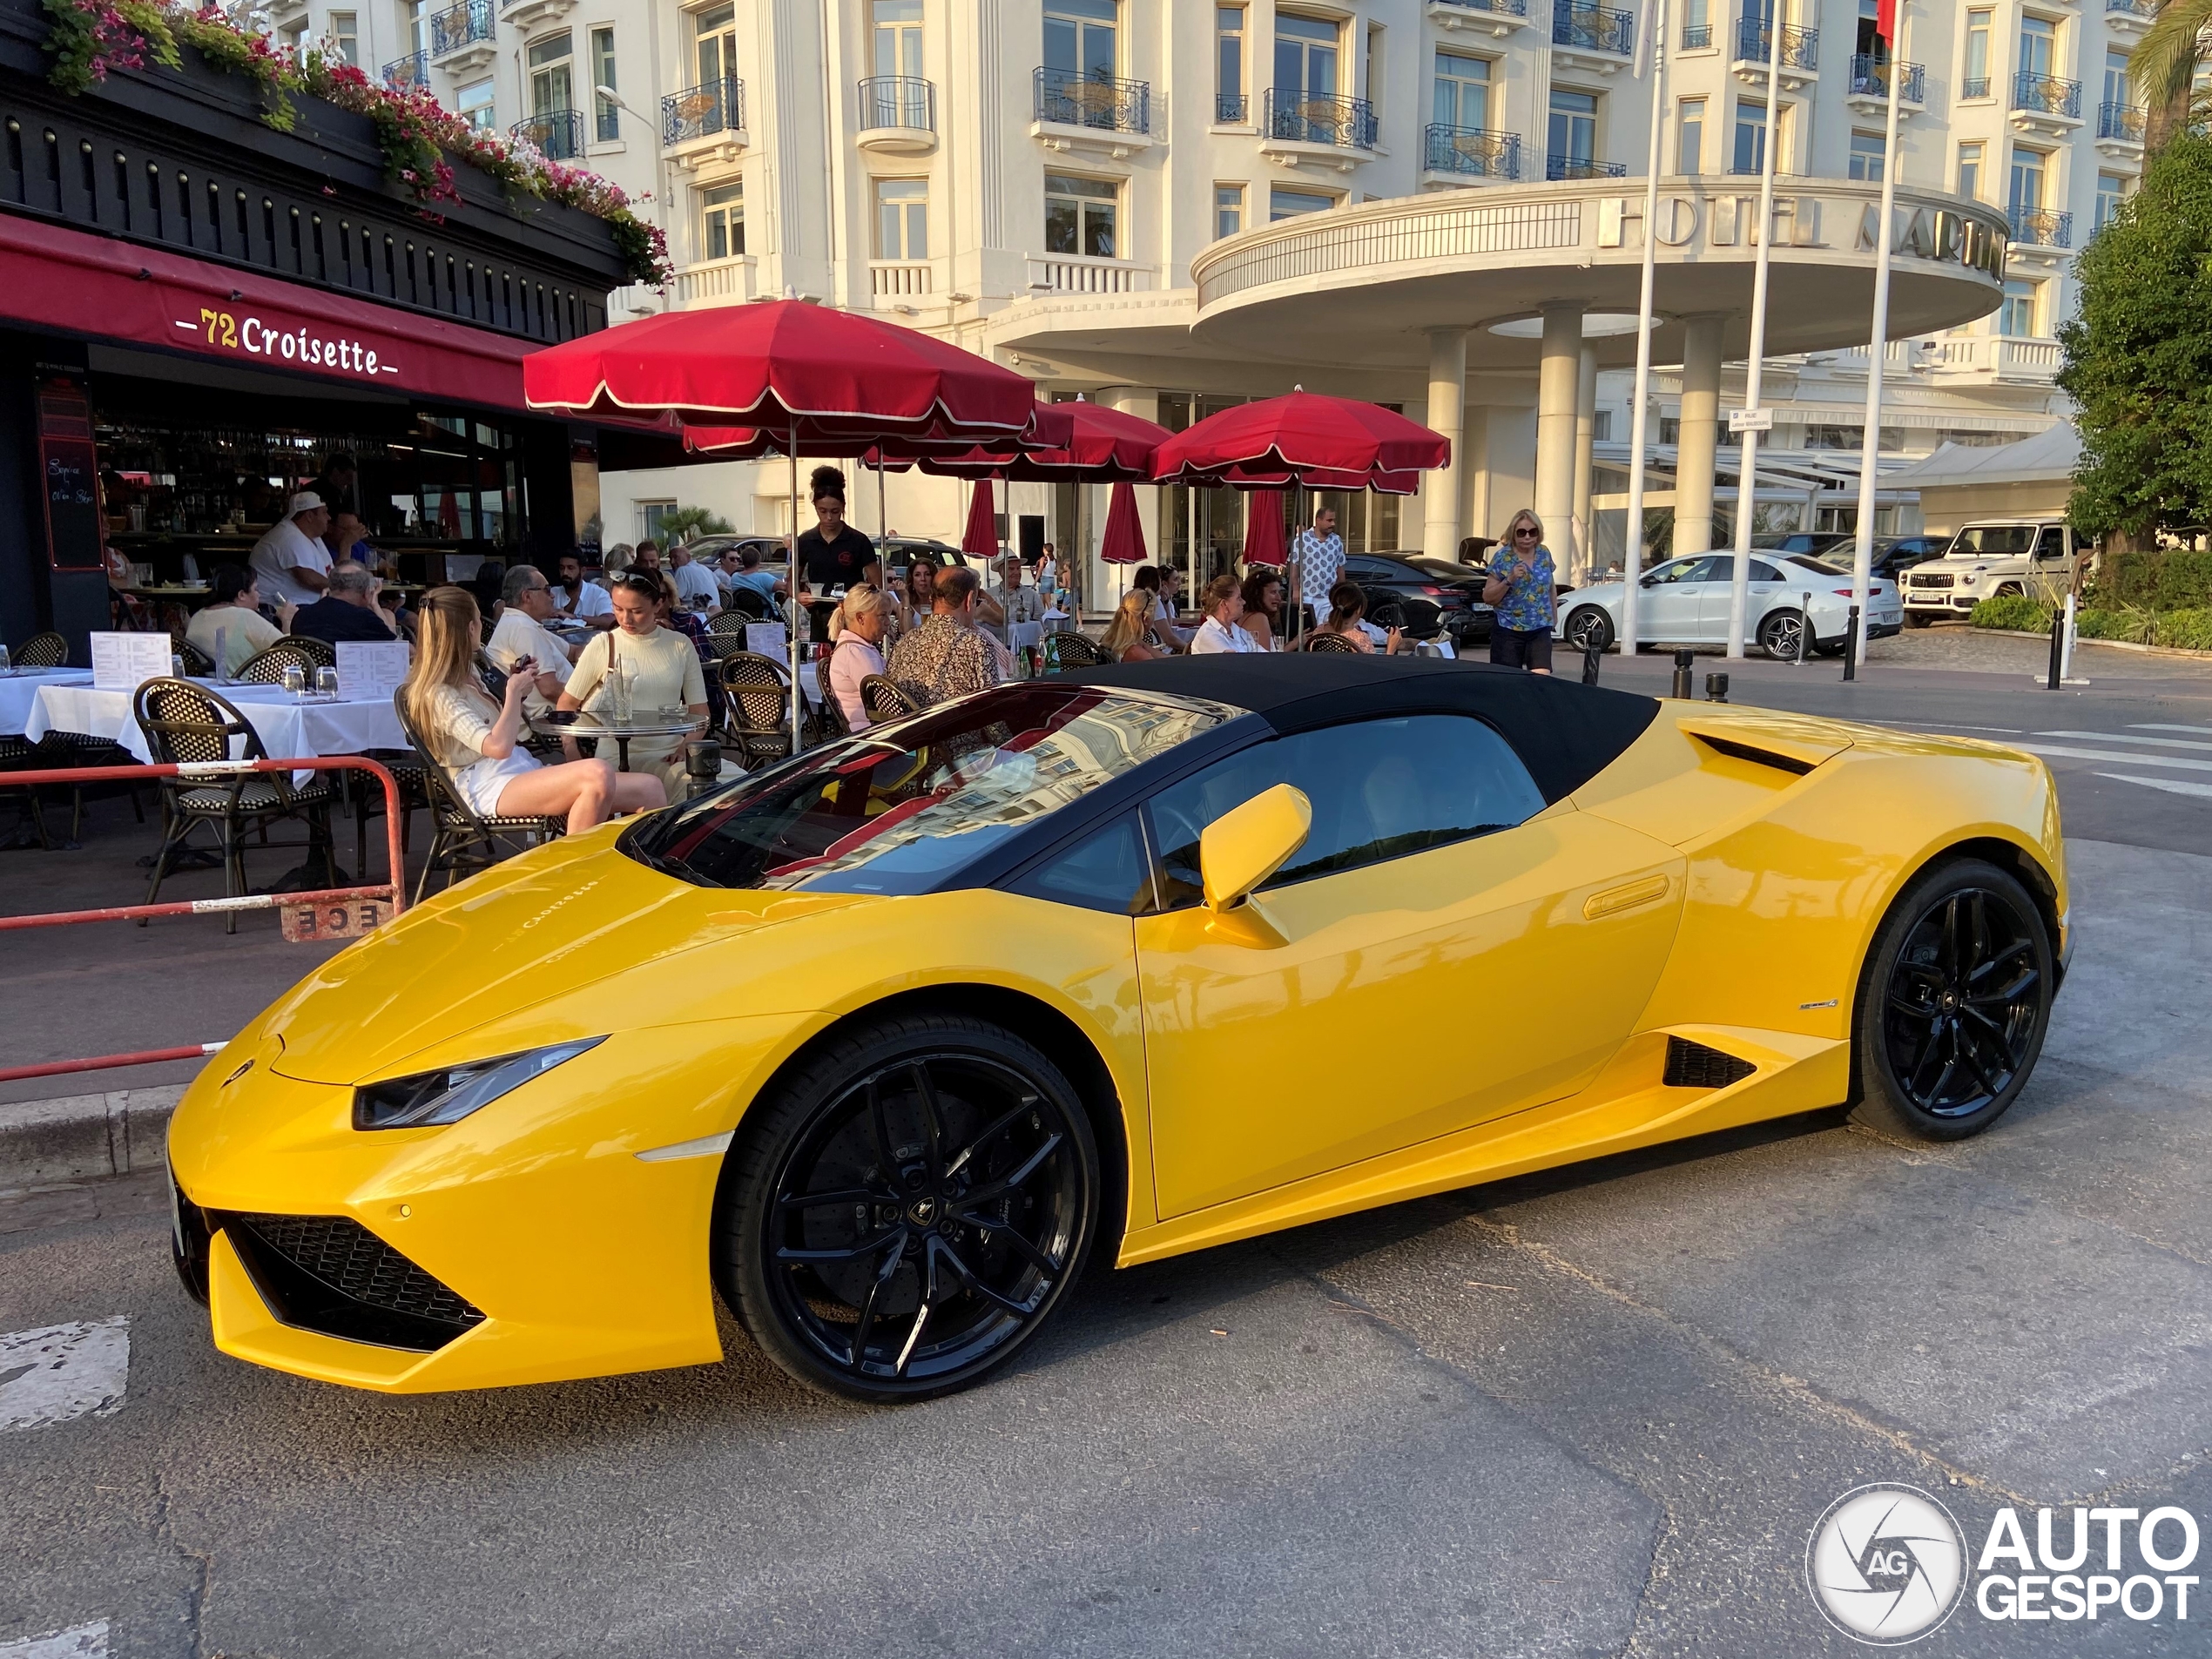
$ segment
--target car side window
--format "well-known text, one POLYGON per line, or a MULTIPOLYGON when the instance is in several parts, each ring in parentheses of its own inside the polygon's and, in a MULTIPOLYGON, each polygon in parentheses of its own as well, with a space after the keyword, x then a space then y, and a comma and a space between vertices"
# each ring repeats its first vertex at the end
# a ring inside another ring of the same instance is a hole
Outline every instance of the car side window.
POLYGON ((1752 563, 1750 579, 1755 582, 1771 583, 1779 582, 1784 579, 1783 573, 1771 564, 1755 560, 1752 563))
POLYGON ((1514 826, 1542 810, 1546 802, 1517 755, 1490 726, 1467 715, 1418 715, 1347 724, 1281 738, 1240 752, 1157 793, 1148 805, 1164 908, 1180 908, 1201 899, 1200 836, 1212 821, 1278 783, 1290 783, 1307 795, 1314 817, 1306 842, 1265 885, 1266 889, 1331 875, 1514 826))
POLYGON ((1154 908, 1153 875, 1135 813, 1132 810, 1086 836, 1072 847, 1061 852, 1012 884, 1012 891, 1044 900, 1125 915, 1154 908))
POLYGON ((2041 531, 2036 555, 2040 559, 2054 560, 2063 558, 2065 555, 2064 531, 2060 527, 2047 526, 2041 531))

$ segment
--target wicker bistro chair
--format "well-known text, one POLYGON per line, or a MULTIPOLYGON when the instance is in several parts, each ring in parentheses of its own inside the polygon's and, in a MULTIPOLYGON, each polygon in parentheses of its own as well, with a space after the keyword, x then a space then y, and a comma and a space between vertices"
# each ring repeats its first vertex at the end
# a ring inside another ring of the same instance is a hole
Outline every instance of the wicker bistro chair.
POLYGON ((735 618, 735 631, 741 635, 745 623, 773 620, 770 602, 751 586, 740 585, 732 589, 730 607, 723 612, 723 617, 735 618))
POLYGON ((1307 634, 1303 649, 1311 652, 1359 654, 1358 649, 1342 636, 1332 633, 1315 632, 1307 634))
MULTIPOLYGON (((163 840, 156 854, 146 903, 154 903, 172 859, 200 824, 214 825, 226 871, 226 894, 234 898, 246 894, 244 831, 250 826, 265 832, 272 819, 305 818, 310 833, 306 846, 328 859, 330 846, 329 806, 334 792, 323 779, 295 786, 288 772, 240 773, 217 782, 171 778, 161 780, 163 840)), ((133 698, 133 711, 155 765, 269 757, 259 736, 235 705, 208 689, 176 678, 156 678, 142 684, 133 698)), ((236 914, 231 914, 226 931, 236 933, 236 914)))
POLYGON ((1078 669, 1103 665, 1109 660, 1096 642, 1081 632, 1071 630, 1056 630, 1044 636, 1044 645, 1050 650, 1061 670, 1078 669))
POLYGON ((481 816, 469 807, 427 745, 407 711, 403 687, 394 693, 395 711, 421 771, 434 823, 433 842, 415 886, 413 902, 420 903, 434 872, 444 868, 449 887, 455 879, 485 869, 509 856, 559 836, 564 832, 566 818, 539 815, 481 816))
POLYGON ((747 771, 786 758, 792 753, 792 736, 789 723, 790 687, 772 658, 739 650, 722 658, 719 668, 722 688, 728 704, 725 729, 747 771))
POLYGON ((830 682, 831 656, 823 656, 816 659, 813 668, 821 698, 819 719, 825 739, 851 735, 851 729, 830 682))
MULTIPOLYGON (((110 738, 90 733, 53 730, 37 741, 18 764, 24 769, 52 770, 137 764, 137 757, 110 738)), ((68 666, 68 643, 59 632, 47 631, 32 636, 10 658, 16 668, 40 670, 68 666)), ((125 788, 139 824, 145 821, 144 806, 135 782, 120 785, 69 785, 72 807, 70 841, 73 846, 80 837, 86 788, 125 788)), ((47 845, 43 814, 34 799, 31 811, 43 845, 47 845)))
POLYGON ((300 636, 284 636, 241 664, 235 678, 241 683, 281 685, 286 667, 300 666, 312 685, 317 667, 335 664, 334 651, 322 641, 311 641, 300 636), (314 647, 319 647, 325 656, 318 656, 314 647))
POLYGON ((69 652, 66 639, 57 632, 48 631, 34 635, 11 653, 11 661, 17 668, 44 670, 67 666, 69 652))
POLYGON ((216 666, 212 659, 187 640, 180 637, 172 638, 172 653, 181 660, 186 674, 192 678, 214 678, 216 666))
POLYGON ((873 725, 880 725, 921 712, 924 706, 921 700, 895 681, 880 675, 869 675, 862 680, 860 690, 863 705, 873 725))

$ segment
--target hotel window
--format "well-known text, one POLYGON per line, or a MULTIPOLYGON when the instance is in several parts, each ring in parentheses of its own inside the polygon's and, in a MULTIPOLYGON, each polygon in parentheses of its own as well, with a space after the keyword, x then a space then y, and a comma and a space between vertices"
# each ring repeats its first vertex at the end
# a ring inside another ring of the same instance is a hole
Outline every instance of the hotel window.
POLYGON ((350 11, 341 12, 334 11, 329 16, 331 37, 339 57, 348 64, 359 68, 361 62, 357 13, 350 11))
POLYGON ((880 179, 875 181, 876 258, 889 260, 918 260, 928 258, 927 231, 927 181, 921 179, 880 179))
POLYGON ((923 78, 923 22, 921 0, 873 0, 873 74, 880 78, 900 77, 915 79, 923 78))
POLYGON ((1277 13, 1274 53, 1274 86, 1278 103, 1295 105, 1305 98, 1332 98, 1339 91, 1340 30, 1337 22, 1281 12, 1277 13))
POLYGON ((1045 177, 1046 250, 1049 253, 1109 259, 1121 257, 1118 233, 1118 186, 1109 181, 1049 172, 1045 177))
POLYGON ((529 78, 532 116, 539 118, 574 110, 571 36, 565 30, 529 45, 526 55, 529 78))
POLYGON ((495 82, 490 78, 461 87, 456 93, 456 110, 462 119, 476 131, 489 132, 495 128, 495 82))
POLYGON ((2022 145, 2013 150, 2010 172, 2008 206, 2014 210, 2040 210, 2045 206, 2050 155, 2022 145))
MULTIPOLYGON (((1739 175, 1761 173, 1764 167, 1769 113, 1764 102, 1747 98, 1737 99, 1730 172, 1739 175)), ((1776 164, 1779 172, 1779 157, 1776 164)))
POLYGON ((1576 176, 1574 165, 1590 163, 1595 157, 1595 119, 1598 103, 1597 95, 1554 88, 1549 98, 1548 139, 1548 174, 1554 178, 1576 176))
POLYGON ((1986 97, 1990 94, 1992 11, 1976 9, 1966 13, 1965 63, 1961 84, 1961 96, 1967 98, 1986 97))
POLYGON ((1472 131, 1485 131, 1490 128, 1489 99, 1492 66, 1488 59, 1440 49, 1436 53, 1433 120, 1440 125, 1472 131))
POLYGON ((1272 222, 1307 214, 1329 211, 1339 205, 1338 198, 1325 193, 1278 186, 1270 187, 1270 218, 1272 222))
POLYGON ((1246 10, 1241 7, 1217 7, 1217 121, 1239 124, 1248 119, 1244 66, 1246 10))
POLYGON ((1682 45, 1684 50, 1697 50, 1711 47, 1712 40, 1709 0, 1684 0, 1682 45))
POLYGON ((2122 175, 2101 172, 2098 176, 2093 230, 2101 230, 2117 212, 2128 192, 2128 179, 2122 175))
POLYGON ((1982 177, 1985 157, 1985 145, 1981 141, 1963 142, 1959 145, 1957 170, 1957 193, 1971 199, 1979 199, 1982 193, 1982 177))
POLYGON ((597 88, 618 92, 614 29, 610 25, 592 28, 590 37, 595 139, 600 143, 614 142, 620 138, 618 106, 597 95, 597 88))
POLYGON ((2051 78, 2056 60, 2056 26, 2051 20, 2024 15, 2020 23, 2018 69, 2021 74, 2040 79, 2051 78))
POLYGON ((725 78, 736 77, 738 70, 733 3, 724 3, 694 14, 692 22, 694 61, 699 88, 711 90, 719 98, 725 78))
POLYGON ((425 53, 430 43, 428 0, 408 0, 403 9, 405 30, 410 53, 425 53))
POLYGON ((2107 104, 2122 106, 2134 106, 2136 98, 2128 70, 2129 54, 2125 51, 2107 47, 2106 56, 2101 100, 2107 104))
POLYGON ((1683 175, 1696 175, 1703 172, 1703 139, 1707 105, 1705 98, 1683 98, 1679 105, 1677 125, 1677 172, 1683 175))
POLYGON ((1117 0, 1047 0, 1043 18, 1044 67, 1051 76, 1064 80, 1110 80, 1117 76, 1117 0))
POLYGON ((656 501, 637 501, 635 506, 640 528, 639 540, 654 540, 664 547, 668 540, 666 521, 677 509, 678 503, 672 499, 656 501))
POLYGON ((1885 144, 1884 134, 1855 131, 1851 134, 1848 165, 1851 179, 1878 183, 1883 180, 1885 144))
POLYGON ((307 22, 304 19, 285 26, 280 33, 281 43, 284 49, 292 54, 295 60, 303 53, 307 42, 307 22))
POLYGON ((700 196, 702 216, 702 246, 705 260, 718 260, 743 255, 745 251, 743 189, 742 181, 733 181, 703 190, 700 196))
POLYGON ((2011 280, 2005 283, 2004 298, 1999 314, 1999 334, 2014 337, 2037 337, 2042 285, 2039 282, 2011 280))
POLYGON ((1214 197, 1217 239, 1239 233, 1244 227, 1245 207, 1245 185, 1239 184, 1216 184, 1214 197))

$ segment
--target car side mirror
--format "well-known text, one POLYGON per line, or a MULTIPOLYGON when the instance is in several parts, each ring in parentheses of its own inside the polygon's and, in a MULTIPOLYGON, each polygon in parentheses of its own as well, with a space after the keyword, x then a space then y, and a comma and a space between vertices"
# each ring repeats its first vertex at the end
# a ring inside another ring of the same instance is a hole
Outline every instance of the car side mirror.
POLYGON ((1251 895, 1303 846, 1310 832, 1312 814, 1309 798, 1292 786, 1279 783, 1222 816, 1203 831, 1200 842, 1200 861, 1204 905, 1217 921, 1258 922, 1258 935, 1245 942, 1281 943, 1280 936, 1251 910, 1251 895))
POLYGON ((1655 576, 1645 576, 1640 579, 1640 585, 1647 589, 1656 587, 1658 583, 1658 577, 1655 576))

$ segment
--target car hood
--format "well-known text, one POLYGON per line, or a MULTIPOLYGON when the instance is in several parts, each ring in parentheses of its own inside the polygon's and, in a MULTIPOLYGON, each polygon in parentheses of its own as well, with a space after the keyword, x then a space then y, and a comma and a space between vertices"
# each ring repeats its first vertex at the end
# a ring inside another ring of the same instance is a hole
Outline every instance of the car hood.
MULTIPOLYGON (((300 981, 263 1016, 260 1035, 273 1069, 300 1081, 347 1083, 395 1072, 408 1057, 543 1002, 744 932, 855 902, 851 896, 702 888, 648 867, 615 850, 612 828, 520 855, 421 905, 334 957, 300 981)), ((643 1006, 609 1009, 610 1026, 651 1024, 657 1016, 650 993, 643 1006)))

